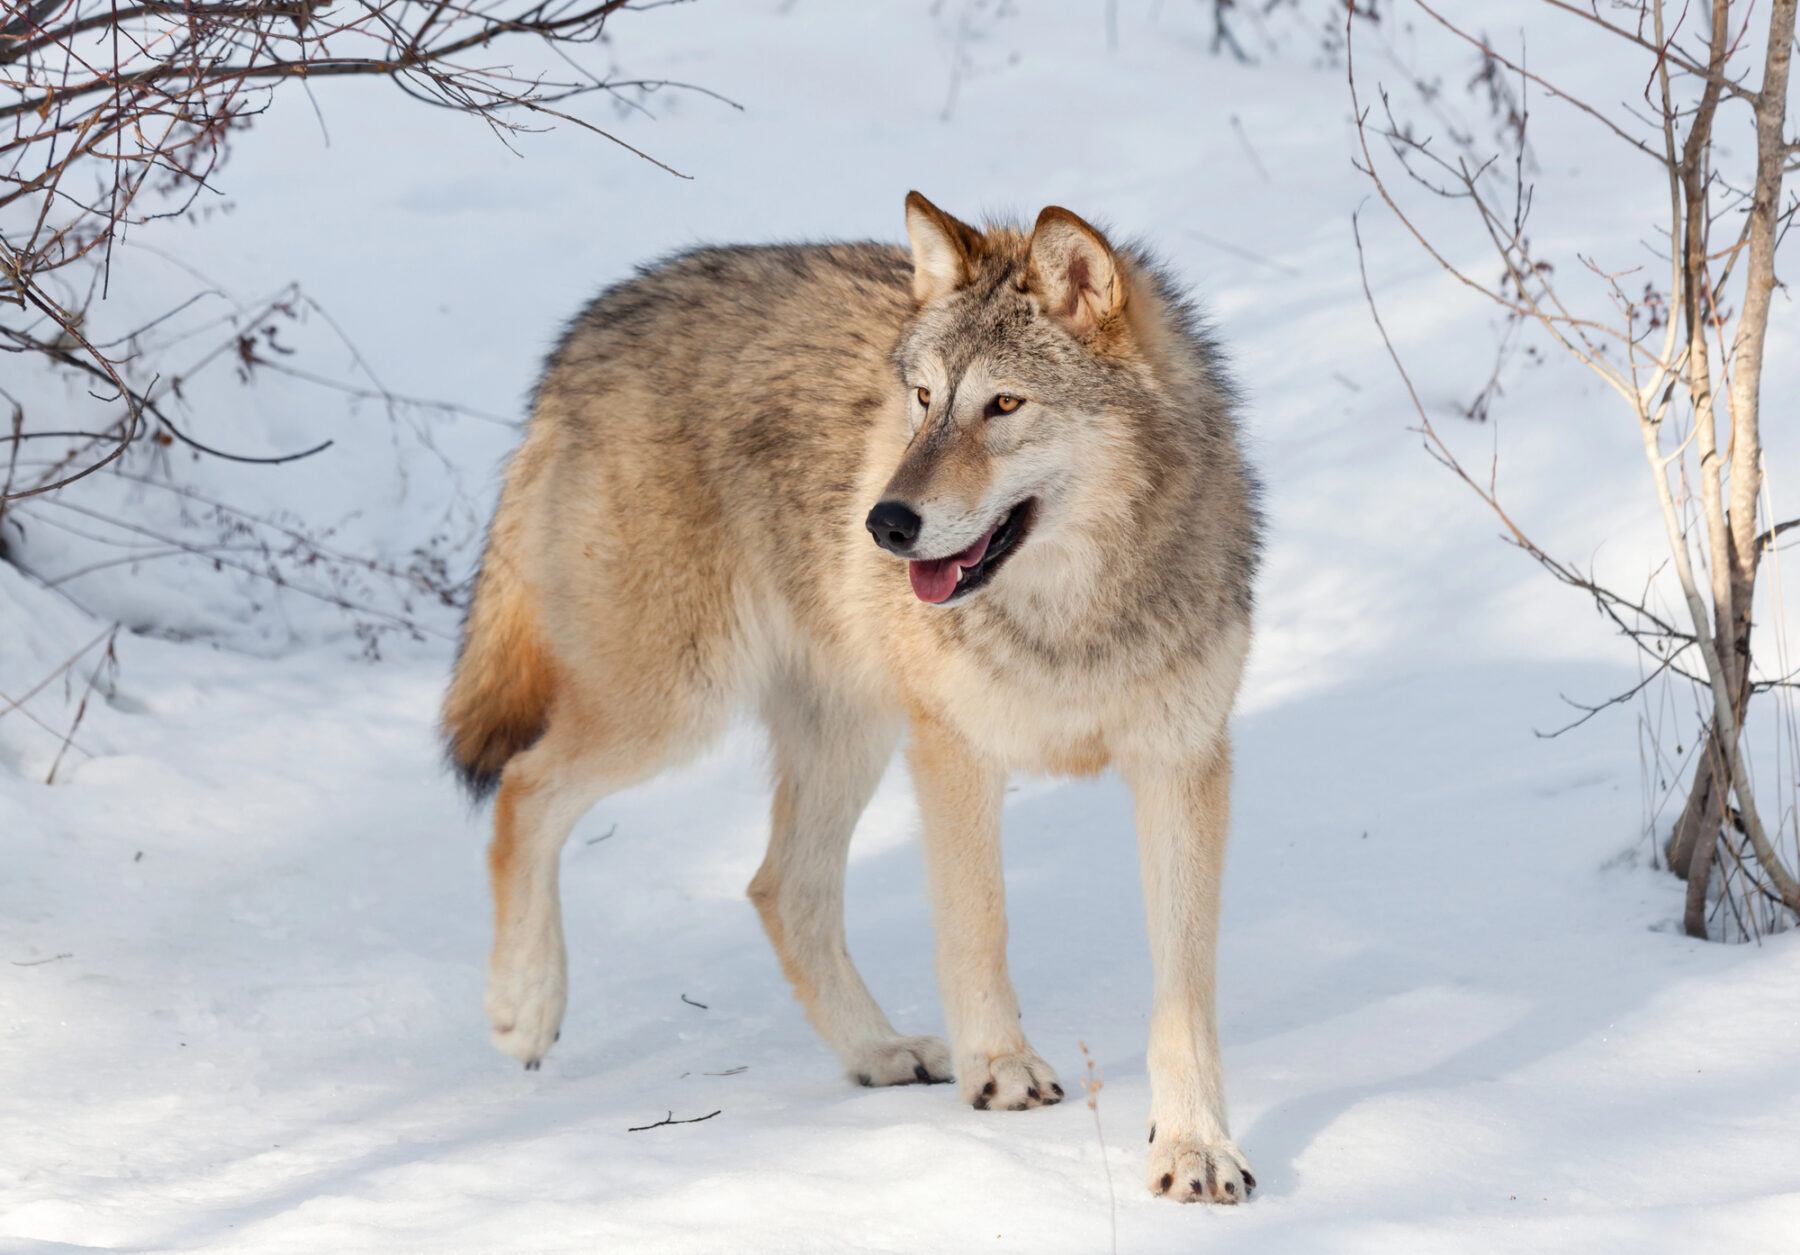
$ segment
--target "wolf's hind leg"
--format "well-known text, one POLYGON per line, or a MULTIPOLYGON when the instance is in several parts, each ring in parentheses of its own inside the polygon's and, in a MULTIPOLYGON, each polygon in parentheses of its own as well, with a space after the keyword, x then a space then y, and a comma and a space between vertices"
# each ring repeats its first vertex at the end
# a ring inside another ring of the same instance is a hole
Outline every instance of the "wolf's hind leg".
POLYGON ((495 805, 493 838, 488 858, 495 912, 495 940, 490 960, 485 1001, 493 1042, 500 1050, 535 1069, 557 1037, 567 1001, 567 963, 560 915, 559 854, 575 823, 618 781, 608 779, 605 764, 577 751, 574 734, 553 724, 542 740, 507 763, 495 805))
POLYGON ((776 786, 770 845, 748 891, 787 975, 814 1026, 838 1056, 850 1078, 865 1086, 947 1081, 952 1073, 945 1043, 930 1036, 901 1037, 872 997, 849 956, 843 921, 843 889, 848 846, 855 825, 881 777, 898 738, 898 724, 890 718, 795 679, 775 686, 762 705, 775 756, 776 786))

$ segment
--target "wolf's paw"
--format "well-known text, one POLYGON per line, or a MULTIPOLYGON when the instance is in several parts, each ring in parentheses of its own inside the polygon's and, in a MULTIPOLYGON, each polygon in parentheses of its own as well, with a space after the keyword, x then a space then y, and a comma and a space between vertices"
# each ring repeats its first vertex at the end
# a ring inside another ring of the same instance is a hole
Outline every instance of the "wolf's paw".
POLYGON ((1053 1105, 1063 1100, 1064 1092, 1053 1069, 1028 1047, 1022 1051, 995 1055, 982 1054, 966 1057, 958 1075, 963 1099, 977 1109, 1024 1110, 1030 1107, 1053 1105))
POLYGON ((912 1036, 884 1039, 859 1048, 850 1059, 847 1071, 852 1080, 865 1087, 947 1082, 952 1079, 950 1055, 944 1042, 933 1036, 912 1036))
POLYGON ((1148 1186, 1152 1192, 1182 1202, 1205 1201, 1226 1204, 1235 1204, 1247 1200, 1255 1188, 1256 1181, 1241 1150, 1229 1140, 1209 1143, 1175 1137, 1159 1140, 1153 1127, 1148 1167, 1148 1186))
POLYGON ((490 1024, 490 1037, 497 1049, 522 1062, 528 1070, 536 1070, 552 1044, 557 1040, 567 1000, 566 970, 563 964, 543 957, 534 962, 506 961, 497 953, 490 965, 485 1002, 490 1024))

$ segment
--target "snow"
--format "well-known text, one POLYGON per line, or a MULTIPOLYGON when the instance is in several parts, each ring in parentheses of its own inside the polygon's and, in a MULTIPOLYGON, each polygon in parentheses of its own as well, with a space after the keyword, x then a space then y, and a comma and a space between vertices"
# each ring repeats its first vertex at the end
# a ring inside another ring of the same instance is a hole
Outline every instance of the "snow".
MULTIPOLYGON (((0 692, 15 698, 121 619, 114 685, 101 680, 51 786, 44 784, 103 642, 26 706, 0 718, 0 1244, 5 1251, 1107 1251, 1114 1206, 1121 1252, 1790 1251, 1800 1227, 1800 937, 1721 947, 1680 935, 1681 884, 1652 866, 1630 709, 1553 740, 1532 735, 1635 680, 1630 658, 1583 604, 1494 540, 1493 518, 1419 450, 1409 410, 1363 305, 1348 217, 1367 192, 1352 170, 1343 77, 1294 48, 1251 68, 1210 56, 1201 7, 1122 4, 1119 52, 1106 54, 1101 7, 890 4, 683 6, 624 16, 616 52, 628 69, 706 84, 746 107, 658 93, 655 119, 609 118, 625 138, 696 177, 684 183, 576 132, 526 137, 516 158, 475 126, 366 88, 315 89, 332 144, 300 97, 282 99, 226 170, 236 212, 153 239, 243 294, 300 278, 396 389, 513 416, 561 319, 633 263, 694 241, 900 234, 900 199, 914 184, 955 213, 1060 202, 1152 239, 1208 299, 1246 388, 1273 529, 1252 672, 1236 729, 1238 772, 1218 983, 1233 1128, 1260 1181, 1247 1208, 1177 1208, 1142 1189, 1149 968, 1126 792, 1119 783, 1019 779, 1006 814, 1011 959, 1032 1043, 1059 1069, 1072 1101, 1028 1114, 973 1112, 942 1088, 851 1087, 791 999, 742 889, 760 858, 769 795, 760 737, 745 723, 706 759, 600 803, 569 842, 563 868, 573 994, 561 1044, 530 1074, 487 1045, 480 990, 489 925, 482 861, 486 825, 441 773, 433 731, 455 617, 421 606, 432 632, 365 662, 336 609, 288 594, 255 615, 214 575, 179 558, 67 584, 86 612, 0 563, 0 692), (1084 1042, 1103 1073, 1098 1118, 1074 1097, 1084 1042), (966 57, 948 122, 952 56, 966 57)), ((1493 426, 1452 425, 1491 363, 1490 319, 1369 209, 1370 277, 1433 415, 1475 459, 1496 450, 1507 500, 1565 552, 1643 577, 1656 557, 1634 431, 1572 366, 1515 371, 1493 426)), ((380 415, 265 380, 196 435, 283 450, 332 434, 343 447, 279 471, 193 466, 196 485, 300 511, 397 560, 450 521, 464 564, 512 431, 477 419, 432 420, 433 452, 380 415)), ((897 765, 857 831, 847 893, 851 951, 902 1032, 941 1031, 912 799, 897 765)), ((1634 167, 1561 152, 1545 140, 1545 232, 1635 257, 1634 167)), ((41 575, 72 569, 97 552, 35 524, 19 553, 41 575)), ((151 285, 143 308, 167 308, 189 289, 148 252, 124 250, 151 285)), ((1771 345, 1771 393, 1794 386, 1791 326, 1771 345)), ((1537 39, 1544 70, 1581 66, 1579 46, 1537 39)), ((1770 468, 1793 465, 1793 435, 1771 433, 1770 468)))

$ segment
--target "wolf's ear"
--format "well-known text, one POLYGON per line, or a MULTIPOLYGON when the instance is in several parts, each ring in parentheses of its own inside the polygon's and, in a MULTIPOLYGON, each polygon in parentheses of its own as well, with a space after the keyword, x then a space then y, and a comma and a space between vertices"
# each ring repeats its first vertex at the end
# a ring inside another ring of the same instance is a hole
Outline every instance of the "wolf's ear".
POLYGON ((906 221, 915 266, 913 285, 915 299, 922 305, 946 295, 972 280, 975 265, 986 244, 980 232, 943 212, 916 191, 910 191, 906 199, 906 221))
POLYGON ((1028 285, 1043 301, 1048 311, 1076 336, 1083 338, 1124 308, 1126 294, 1125 283, 1112 248, 1097 230, 1066 209, 1054 206, 1044 208, 1037 221, 1030 244, 1028 285))

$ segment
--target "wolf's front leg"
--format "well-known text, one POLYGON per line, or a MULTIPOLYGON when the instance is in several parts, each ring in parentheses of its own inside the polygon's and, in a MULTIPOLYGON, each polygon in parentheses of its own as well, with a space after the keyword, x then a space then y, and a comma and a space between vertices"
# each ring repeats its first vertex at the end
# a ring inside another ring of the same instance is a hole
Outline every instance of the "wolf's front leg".
POLYGON ((1007 773, 958 735, 933 719, 915 718, 908 757, 920 805, 937 944, 937 968, 956 1074, 963 1099, 979 1109, 1017 1110, 1059 1102, 1064 1094, 1054 1072, 1028 1045, 1021 1028, 1017 998, 1006 968, 1007 933, 999 824, 1007 773))
POLYGON ((1151 1101, 1148 1182, 1151 1191, 1183 1201, 1239 1202, 1247 1198, 1256 1184, 1243 1152, 1230 1140, 1215 1015, 1215 970, 1220 888, 1228 824, 1231 769, 1229 741, 1222 735, 1213 754, 1203 762, 1121 763, 1133 787, 1154 974, 1154 995, 1148 1056, 1151 1101))

